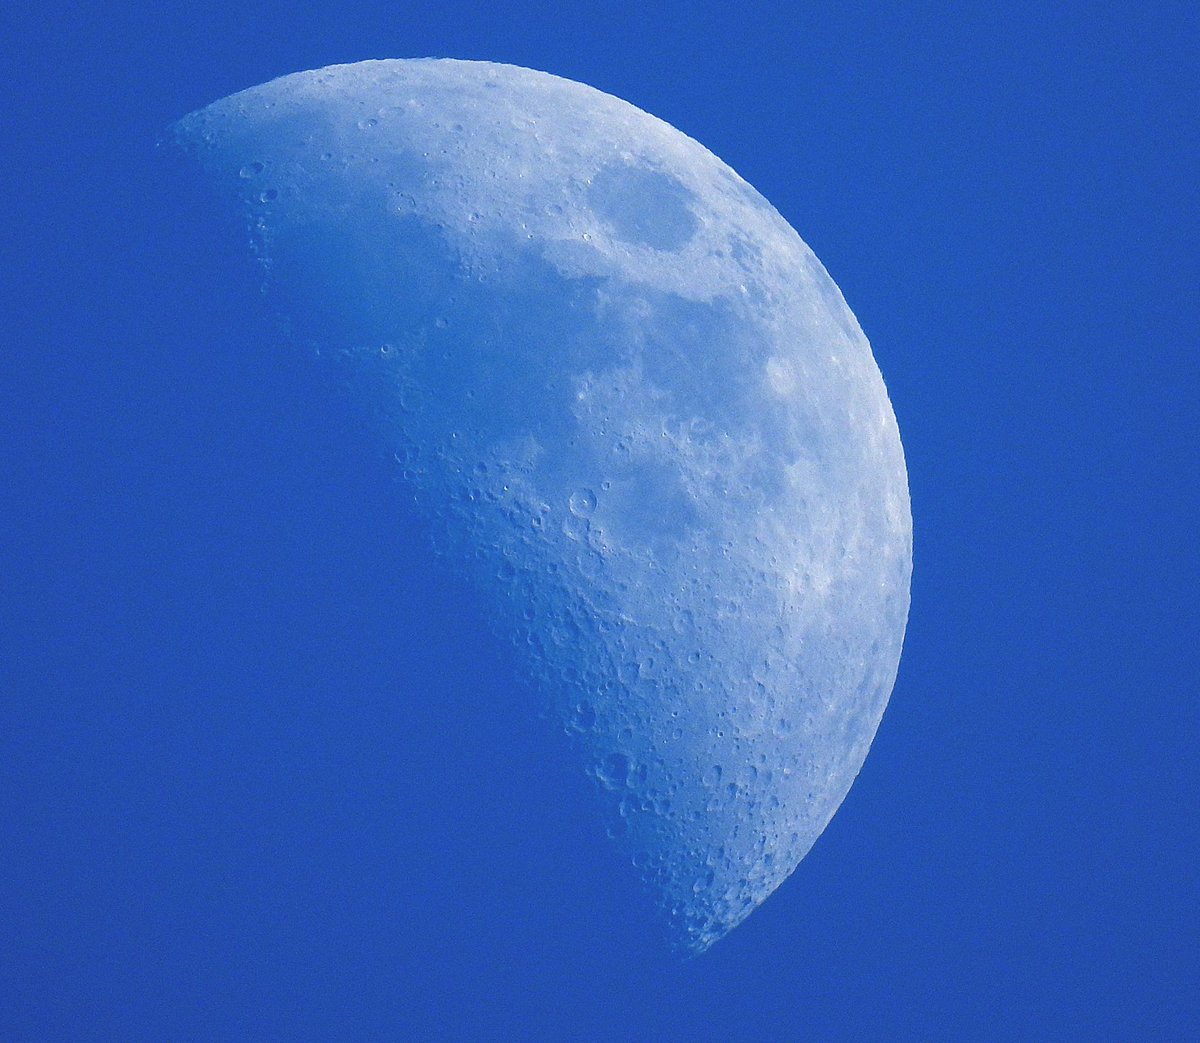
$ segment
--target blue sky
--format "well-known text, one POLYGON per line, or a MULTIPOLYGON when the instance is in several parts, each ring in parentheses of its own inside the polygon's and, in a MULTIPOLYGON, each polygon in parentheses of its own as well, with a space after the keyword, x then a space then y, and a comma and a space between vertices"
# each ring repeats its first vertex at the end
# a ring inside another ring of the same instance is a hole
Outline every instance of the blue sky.
POLYGON ((308 14, 292 5, 41 5, 0 13, 9 79, 0 106, 5 133, 2 442, 0 537, 0 1035, 7 1039, 487 1038, 508 1039, 1188 1039, 1200 1032, 1197 893, 1196 347, 1197 14, 1189 4, 944 5, 464 4, 346 4, 308 14), (705 143, 771 200, 824 261, 871 339, 899 420, 910 472, 916 542, 912 613, 898 685, 865 769, 828 831, 782 890, 704 958, 675 966, 639 930, 638 914, 533 732, 518 724, 494 649, 412 550, 382 537, 370 520, 389 506, 372 465, 339 455, 350 422, 279 358, 257 356, 243 301, 218 298, 207 280, 226 258, 218 236, 182 256, 151 146, 166 123, 225 94, 287 72, 361 58, 428 55, 509 61, 580 80, 637 104, 705 143))

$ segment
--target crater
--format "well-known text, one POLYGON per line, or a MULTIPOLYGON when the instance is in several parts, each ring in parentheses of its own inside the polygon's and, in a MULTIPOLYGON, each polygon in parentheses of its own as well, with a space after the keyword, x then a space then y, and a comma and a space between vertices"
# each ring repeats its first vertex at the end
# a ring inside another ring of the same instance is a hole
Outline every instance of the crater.
POLYGON ((620 164, 611 164, 601 169, 593 179, 588 192, 588 201, 594 212, 607 223, 623 241, 664 251, 675 251, 684 246, 696 232, 697 221, 688 204, 693 195, 679 180, 667 174, 645 168, 620 164))

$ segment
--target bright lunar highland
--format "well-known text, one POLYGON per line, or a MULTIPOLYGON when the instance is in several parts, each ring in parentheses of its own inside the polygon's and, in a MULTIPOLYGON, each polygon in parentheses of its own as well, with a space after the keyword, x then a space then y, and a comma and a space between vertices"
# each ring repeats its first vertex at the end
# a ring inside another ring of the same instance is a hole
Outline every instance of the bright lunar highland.
POLYGON ((326 360, 363 395, 437 554, 476 588, 496 630, 515 645, 535 707, 559 722, 595 783, 608 829, 654 895, 681 948, 701 952, 740 922, 794 870, 839 807, 867 755, 896 676, 910 598, 911 522, 905 465, 895 418, 866 338, 825 269, 788 224, 745 180, 694 140, 625 102, 575 82, 512 66, 452 60, 373 61, 292 75, 229 97, 181 120, 169 135, 244 220, 267 301, 298 350, 326 360))

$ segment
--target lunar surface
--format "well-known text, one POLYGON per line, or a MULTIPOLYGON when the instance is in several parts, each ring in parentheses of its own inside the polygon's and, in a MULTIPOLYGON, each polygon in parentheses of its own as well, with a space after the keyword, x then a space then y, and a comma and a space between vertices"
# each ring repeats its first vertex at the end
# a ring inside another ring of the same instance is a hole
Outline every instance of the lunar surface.
POLYGON ((906 471, 895 417, 865 336, 823 267, 783 218, 735 172, 694 140, 629 104, 583 85, 518 67, 450 60, 372 61, 292 75, 229 97, 181 120, 168 135, 244 221, 267 301, 298 350, 334 360, 370 409, 434 551, 477 589, 497 632, 515 644, 535 708, 552 715, 594 781, 604 825, 651 890, 681 949, 699 953, 735 926, 788 877, 838 809, 867 755, 896 676, 909 602, 911 523, 906 471))

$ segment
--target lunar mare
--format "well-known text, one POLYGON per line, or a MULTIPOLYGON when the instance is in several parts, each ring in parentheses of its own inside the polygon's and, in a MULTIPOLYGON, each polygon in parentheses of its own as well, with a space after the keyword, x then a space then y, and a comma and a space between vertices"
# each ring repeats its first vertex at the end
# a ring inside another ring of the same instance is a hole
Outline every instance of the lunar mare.
POLYGON ((574 742, 601 798, 609 830, 653 891, 682 948, 700 952, 736 925, 795 869, 840 805, 868 752, 895 679, 908 610, 912 528, 905 465, 894 415, 867 341, 827 272, 783 218, 727 165, 678 130, 622 101, 580 84, 512 66, 447 60, 372 61, 291 75, 219 101, 177 123, 170 136, 244 218, 267 298, 297 345, 334 361, 369 401, 434 544, 481 592, 497 630, 515 644, 531 687, 574 742))

